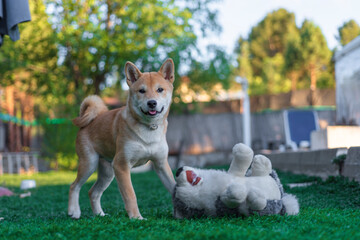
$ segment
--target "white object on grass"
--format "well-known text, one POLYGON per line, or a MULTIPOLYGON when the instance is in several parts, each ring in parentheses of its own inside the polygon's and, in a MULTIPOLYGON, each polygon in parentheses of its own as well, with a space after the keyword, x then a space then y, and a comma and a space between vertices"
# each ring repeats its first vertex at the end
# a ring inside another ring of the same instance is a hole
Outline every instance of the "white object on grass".
POLYGON ((36 187, 36 183, 35 180, 24 180, 21 182, 20 189, 23 190, 34 188, 36 187))

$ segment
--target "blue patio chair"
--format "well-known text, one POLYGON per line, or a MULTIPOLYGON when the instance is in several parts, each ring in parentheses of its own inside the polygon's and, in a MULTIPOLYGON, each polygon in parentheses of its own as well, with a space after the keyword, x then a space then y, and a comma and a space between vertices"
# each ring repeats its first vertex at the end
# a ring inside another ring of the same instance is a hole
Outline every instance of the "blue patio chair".
POLYGON ((298 150, 300 143, 305 143, 310 147, 310 140, 311 132, 315 130, 319 130, 319 125, 318 116, 316 111, 308 110, 286 110, 283 112, 284 116, 284 123, 285 131, 286 145, 291 147, 294 151, 298 150))

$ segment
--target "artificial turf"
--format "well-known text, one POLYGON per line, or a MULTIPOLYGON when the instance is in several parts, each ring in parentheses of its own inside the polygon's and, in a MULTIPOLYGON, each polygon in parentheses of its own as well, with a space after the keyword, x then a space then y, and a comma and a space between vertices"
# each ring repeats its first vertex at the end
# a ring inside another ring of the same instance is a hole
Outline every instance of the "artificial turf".
POLYGON ((38 188, 31 190, 31 197, 21 199, 17 196, 7 197, 0 197, 0 226, 0 239, 360 239, 360 184, 338 177, 323 181, 319 178, 283 173, 279 174, 286 191, 294 194, 298 197, 301 207, 299 216, 251 216, 247 218, 207 218, 183 220, 173 219, 172 214, 171 196, 162 185, 154 172, 141 173, 132 175, 133 184, 137 195, 139 207, 142 214, 148 220, 129 220, 124 209, 120 194, 114 180, 102 197, 102 205, 105 212, 110 215, 103 217, 93 217, 87 193, 97 176, 92 176, 82 189, 80 196, 80 204, 83 216, 78 220, 72 220, 67 215, 67 202, 69 185, 75 179, 76 173, 70 172, 51 172, 37 174, 30 176, 6 175, 0 176, 0 185, 4 185, 16 193, 22 193, 19 189, 21 180, 30 178, 36 180, 38 188), (308 187, 301 187, 289 189, 285 184, 297 182, 316 182, 308 187))

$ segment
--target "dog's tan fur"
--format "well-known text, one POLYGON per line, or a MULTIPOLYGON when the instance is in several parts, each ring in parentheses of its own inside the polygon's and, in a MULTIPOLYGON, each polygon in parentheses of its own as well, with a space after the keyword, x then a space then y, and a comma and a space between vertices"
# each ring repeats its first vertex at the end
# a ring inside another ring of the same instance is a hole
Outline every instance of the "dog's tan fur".
POLYGON ((98 179, 90 190, 89 195, 93 212, 97 215, 105 215, 101 207, 100 200, 102 194, 109 185, 115 176, 129 217, 142 219, 138 206, 130 175, 130 168, 144 164, 149 160, 153 162, 155 170, 168 191, 172 193, 175 183, 173 175, 167 161, 168 147, 165 136, 167 128, 167 119, 172 96, 174 76, 174 62, 168 58, 163 64, 158 72, 141 73, 134 64, 127 62, 125 69, 126 79, 129 86, 129 95, 126 107, 109 111, 101 99, 95 95, 85 98, 80 108, 80 116, 74 119, 73 123, 79 127, 76 143, 76 151, 79 158, 78 174, 76 179, 70 187, 68 213, 72 218, 79 218, 81 214, 79 203, 79 193, 82 186, 98 166, 98 179), (158 105, 153 106, 155 100, 158 105))

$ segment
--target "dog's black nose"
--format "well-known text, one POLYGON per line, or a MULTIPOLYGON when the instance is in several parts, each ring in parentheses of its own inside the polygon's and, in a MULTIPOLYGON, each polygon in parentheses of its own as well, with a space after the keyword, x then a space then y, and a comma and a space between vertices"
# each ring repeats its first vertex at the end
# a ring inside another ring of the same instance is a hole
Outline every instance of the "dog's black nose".
POLYGON ((178 177, 181 173, 183 171, 183 167, 179 168, 176 172, 176 177, 178 177))
POLYGON ((154 100, 149 100, 147 103, 148 107, 151 108, 155 108, 157 106, 157 102, 154 100))

